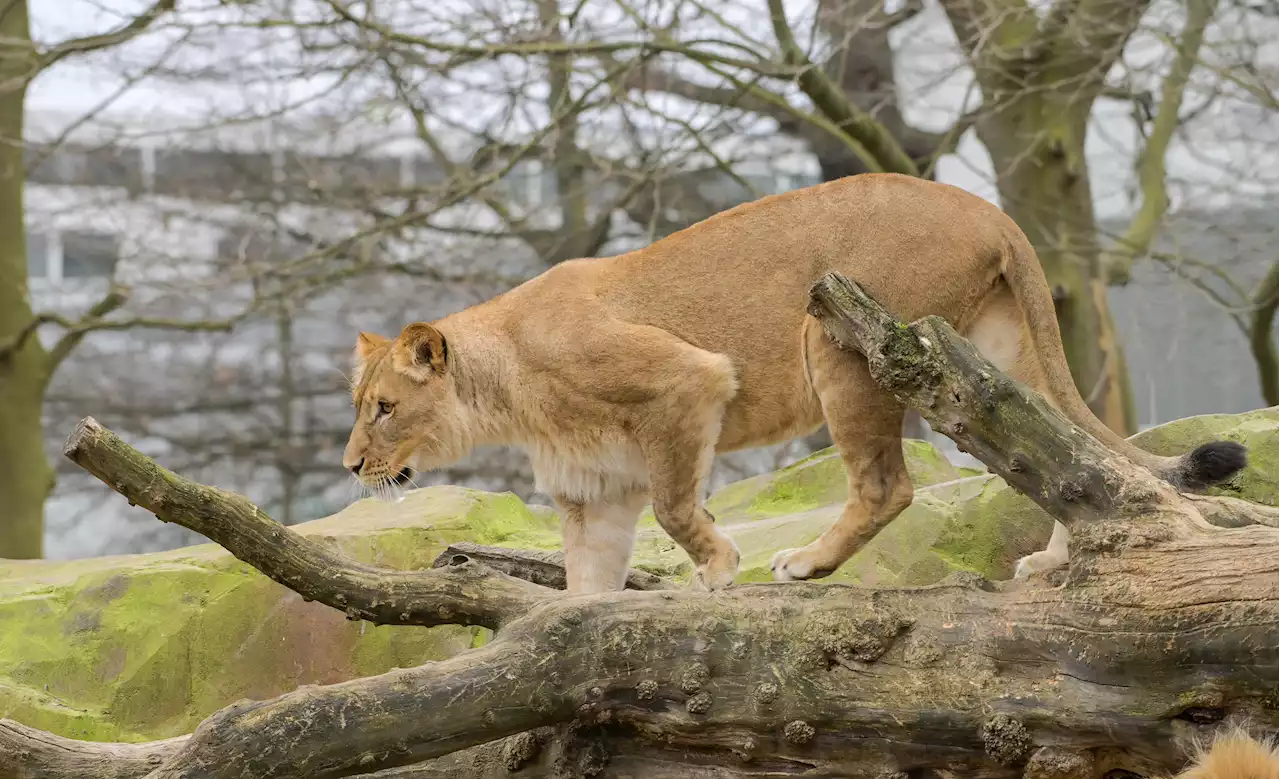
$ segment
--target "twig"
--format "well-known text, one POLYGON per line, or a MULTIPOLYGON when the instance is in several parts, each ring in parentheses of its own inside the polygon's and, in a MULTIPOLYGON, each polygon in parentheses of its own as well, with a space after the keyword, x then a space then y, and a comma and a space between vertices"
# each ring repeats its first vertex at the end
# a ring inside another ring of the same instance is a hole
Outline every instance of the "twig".
POLYGON ((820 112, 855 139, 872 154, 874 166, 873 170, 918 175, 918 168, 887 128, 853 104, 823 70, 811 62, 795 40, 786 18, 782 0, 767 0, 772 23, 786 65, 800 68, 796 78, 799 85, 820 112))

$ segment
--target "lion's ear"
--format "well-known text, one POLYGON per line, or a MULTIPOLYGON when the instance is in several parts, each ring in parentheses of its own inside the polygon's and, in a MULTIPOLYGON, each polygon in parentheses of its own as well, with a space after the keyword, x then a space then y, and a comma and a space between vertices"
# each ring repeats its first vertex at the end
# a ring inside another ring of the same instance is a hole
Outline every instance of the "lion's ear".
POLYGON ((416 380, 424 381, 432 374, 443 374, 447 367, 448 347, 444 334, 429 324, 420 322, 407 325, 397 339, 392 352, 393 365, 399 371, 416 380))
POLYGON ((387 343, 390 339, 374 333, 366 332, 361 332, 358 337, 355 354, 358 362, 362 362, 367 361, 373 352, 380 347, 387 343))
POLYGON ((351 385, 353 392, 360 383, 367 363, 373 352, 391 340, 377 334, 365 332, 361 332, 358 337, 355 353, 354 368, 351 380, 351 385))

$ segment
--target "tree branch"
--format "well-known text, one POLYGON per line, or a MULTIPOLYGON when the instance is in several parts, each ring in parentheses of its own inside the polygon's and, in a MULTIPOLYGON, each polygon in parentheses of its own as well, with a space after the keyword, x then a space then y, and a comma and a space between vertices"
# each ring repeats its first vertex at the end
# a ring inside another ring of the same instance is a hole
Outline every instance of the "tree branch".
POLYGON ((649 92, 661 92, 696 102, 714 106, 735 108, 771 118, 779 123, 780 129, 789 133, 801 133, 800 128, 806 124, 795 107, 782 105, 780 96, 775 100, 764 99, 745 84, 726 87, 703 84, 683 77, 652 62, 645 66, 632 69, 624 79, 625 88, 649 92))
POLYGON ((446 624, 479 625, 495 629, 555 595, 547 589, 471 564, 426 571, 395 571, 357 563, 276 523, 243 496, 191 482, 154 463, 90 417, 81 422, 63 447, 66 456, 129 500, 159 517, 206 536, 267 576, 305 597, 345 612, 352 619, 362 619, 375 623, 431 626, 446 624))
POLYGON ((1125 285, 1131 279, 1133 261, 1148 251, 1170 205, 1166 185, 1166 157, 1169 146, 1181 121, 1180 112, 1189 77, 1196 64, 1206 28, 1216 12, 1217 0, 1188 0, 1188 10, 1182 34, 1176 46, 1175 60, 1162 84, 1160 105, 1145 146, 1140 154, 1137 171, 1143 201, 1117 246, 1102 259, 1111 285, 1125 285))
POLYGON ((165 14, 174 10, 176 6, 176 0, 158 0, 147 9, 124 25, 110 32, 64 41, 52 46, 38 54, 38 63, 32 75, 33 76, 70 56, 87 53, 126 43, 144 32, 158 19, 165 14))
MULTIPOLYGON (((796 75, 796 69, 757 59, 745 59, 696 48, 695 42, 680 42, 669 39, 652 39, 633 41, 595 41, 579 43, 566 41, 526 41, 507 43, 458 44, 406 33, 368 19, 362 19, 353 15, 336 0, 328 0, 327 5, 343 20, 378 35, 386 41, 476 61, 487 60, 505 56, 525 57, 558 55, 569 56, 595 56, 628 52, 651 55, 657 53, 674 53, 700 63, 714 63, 742 69, 765 76, 780 78, 790 78, 796 75)), ((724 46, 726 41, 706 41, 724 46)), ((283 21, 280 26, 294 26, 283 21)))
POLYGON ((137 328, 164 329, 191 332, 226 332, 250 314, 248 310, 234 317, 222 320, 192 321, 159 317, 132 317, 120 319, 106 318, 128 302, 128 289, 113 285, 110 291, 79 319, 74 319, 52 312, 38 314, 12 338, 0 345, 0 361, 6 360, 36 334, 41 326, 51 324, 60 326, 65 331, 45 357, 46 377, 50 377, 81 341, 91 332, 122 330, 137 328))
POLYGON ((773 27, 785 64, 800 68, 796 76, 798 84, 820 112, 851 136, 869 152, 871 158, 863 160, 876 171, 896 172, 915 176, 920 174, 915 163, 886 128, 851 102, 848 98, 821 68, 814 65, 796 42, 786 18, 782 0, 767 0, 773 27))
POLYGON ((1078 11, 1082 0, 1055 0, 1045 14, 1037 32, 1037 38, 1041 41, 1052 42, 1062 35, 1078 11))
POLYGON ((923 0, 904 0, 902 7, 895 11, 884 15, 882 19, 877 21, 885 26, 891 29, 900 25, 914 18, 924 10, 924 5, 923 0))
MULTIPOLYGON (((1079 428, 1038 394, 1000 373, 943 319, 931 316, 904 327, 855 283, 836 272, 821 278, 812 288, 809 313, 819 319, 830 337, 843 347, 861 351, 875 380, 905 404, 918 410, 934 430, 946 435, 1072 530, 1073 539, 1085 540, 1075 527, 1106 521, 1103 534, 1116 532, 1113 526, 1118 520, 1164 526, 1162 532, 1178 535, 1197 534, 1205 521, 1200 512, 1171 486, 1145 468, 1128 461, 1079 428)), ((1134 543, 1144 543, 1144 534, 1133 534, 1134 543)))
POLYGON ((136 779, 144 776, 173 754, 190 737, 182 736, 165 740, 138 744, 85 742, 66 738, 25 726, 8 719, 0 719, 0 775, 8 779, 136 779))
MULTIPOLYGON (((78 321, 69 320, 55 313, 43 313, 37 315, 7 343, 0 346, 0 360, 4 360, 21 348, 30 337, 34 336, 41 325, 48 324, 59 324, 65 328, 72 329, 88 321, 101 319, 124 305, 128 297, 128 289, 113 284, 107 294, 87 311, 85 317, 78 321)), ((62 353, 55 362, 53 353, 59 351, 55 345, 55 350, 46 357, 47 373, 51 375, 53 371, 66 355, 62 353)), ((70 347, 66 347, 64 351, 70 351, 70 347)))

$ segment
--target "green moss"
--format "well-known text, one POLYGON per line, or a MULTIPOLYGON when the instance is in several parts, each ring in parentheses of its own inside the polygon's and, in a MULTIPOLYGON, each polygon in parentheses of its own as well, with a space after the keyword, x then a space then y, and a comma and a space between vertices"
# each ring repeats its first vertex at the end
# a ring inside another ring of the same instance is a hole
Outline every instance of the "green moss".
POLYGON ((758 492, 748 506, 748 511, 753 515, 764 517, 808 511, 827 503, 843 500, 841 493, 848 494, 843 463, 838 457, 833 456, 792 466, 778 473, 769 485, 758 492))
MULTIPOLYGON (((707 503, 708 509, 718 518, 724 513, 740 513, 755 518, 773 517, 809 511, 819 507, 843 502, 847 497, 848 489, 844 465, 835 448, 827 448, 811 455, 778 472, 748 479, 727 486, 712 496, 707 503)), ((965 477, 979 472, 972 469, 959 469, 928 442, 907 438, 903 443, 903 455, 912 484, 917 488, 965 477)))
MULTIPOLYGON (((65 562, 0 563, 0 714, 77 739, 135 741, 186 733, 213 711, 239 698, 266 699, 308 683, 324 684, 444 658, 488 640, 488 631, 450 626, 436 628, 382 627, 346 620, 338 611, 302 599, 209 543, 172 552, 65 562)), ((559 540, 554 513, 525 507, 515 497, 444 487, 415 491, 400 505, 362 501, 334 516, 294 528, 354 558, 396 568, 426 568, 451 540, 506 538, 508 544, 554 546, 559 540)))
POLYGON ((1249 462, 1245 469, 1227 484, 1210 490, 1210 494, 1228 495, 1272 506, 1277 505, 1280 492, 1277 425, 1280 421, 1280 414, 1276 406, 1238 415, 1216 414, 1191 417, 1174 421, 1142 432, 1131 439, 1137 445, 1156 454, 1171 456, 1186 453, 1204 443, 1214 440, 1227 440, 1241 443, 1247 448, 1249 462))
POLYGON ((468 534, 476 543, 523 548, 552 549, 560 546, 559 524, 555 512, 545 511, 535 512, 515 495, 511 493, 491 494, 476 492, 474 496, 474 504, 466 515, 466 527, 468 534))
POLYGON ((957 504, 950 521, 942 528, 932 551, 955 569, 970 571, 991 579, 1008 579, 1018 558, 1043 548, 1052 532, 1052 518, 1030 500, 995 477, 980 479, 983 486, 980 492, 957 504))

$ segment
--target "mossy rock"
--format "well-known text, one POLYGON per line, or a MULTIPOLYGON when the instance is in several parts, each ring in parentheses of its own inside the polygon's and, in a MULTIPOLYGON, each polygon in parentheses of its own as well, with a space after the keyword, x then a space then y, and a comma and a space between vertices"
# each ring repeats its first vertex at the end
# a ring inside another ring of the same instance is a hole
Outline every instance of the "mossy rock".
POLYGON ((1232 496, 1276 507, 1280 493, 1280 458, 1277 453, 1277 427, 1280 422, 1280 408, 1271 407, 1244 414, 1215 414, 1190 417, 1149 429, 1133 437, 1133 441, 1142 448, 1157 454, 1169 456, 1187 452, 1204 443, 1214 440, 1228 440, 1242 443, 1248 451, 1248 465, 1231 481, 1210 490, 1210 494, 1232 496))
MULTIPOLYGON (((0 560, 0 715, 69 737, 92 740, 148 740, 189 732, 204 716, 240 698, 267 698, 306 684, 325 684, 443 658, 488 640, 488 631, 476 628, 379 627, 347 620, 334 609, 303 601, 211 543, 163 553, 60 562, 0 560)), ((917 492, 914 504, 830 579, 885 586, 930 584, 956 571, 971 571, 992 579, 1009 578, 1016 558, 1045 546, 1053 524, 1049 516, 997 477, 954 466, 927 443, 907 441, 903 452, 917 492)), ((415 490, 397 505, 364 500, 333 516, 293 528, 358 560, 399 569, 426 568, 447 544, 465 540, 512 547, 558 549, 558 519, 551 509, 527 506, 513 496, 450 487, 415 490)), ((775 551, 808 543, 838 518, 847 488, 838 454, 828 449, 780 471, 729 485, 712 496, 706 505, 744 553, 739 581, 766 581, 775 551)), ((1229 488, 1229 493, 1276 505, 1277 409, 1246 414, 1195 417, 1155 428, 1136 438, 1141 445, 1174 455, 1215 437, 1242 441, 1250 449, 1250 467, 1229 488)), ((645 511, 633 565, 687 582, 690 562, 645 511)))
MULTIPOLYGON (((0 560, 0 715, 69 737, 92 740, 145 740, 190 732, 207 714, 240 698, 265 699, 306 684, 324 684, 449 657, 486 639, 487 630, 449 626, 429 629, 379 626, 346 620, 339 611, 303 599, 240 562, 213 543, 161 553, 98 558, 66 562, 0 560)), ((450 487, 416 491, 394 507, 365 499, 328 518, 294 527, 360 561, 401 569, 427 568, 445 545, 461 540, 525 547, 555 547, 559 538, 558 521, 551 510, 525 506, 518 498, 450 487)))
MULTIPOLYGON (((769 562, 776 550, 805 545, 837 519, 849 491, 842 462, 834 447, 818 452, 780 471, 764 474, 728 485, 711 496, 705 504, 720 525, 734 538, 743 556, 737 582, 768 581, 771 577, 769 562)), ((946 521, 940 510, 979 488, 985 475, 974 469, 955 466, 927 442, 907 439, 904 443, 904 459, 918 494, 912 506, 878 536, 871 546, 830 578, 836 581, 857 581, 869 584, 931 583, 951 572, 954 568, 935 565, 933 559, 923 561, 923 570, 915 570, 921 563, 921 541, 936 534, 946 521)), ((650 508, 645 511, 632 565, 685 583, 693 570, 686 554, 656 525, 650 508)))
MULTIPOLYGON (((1044 547, 1052 531, 1052 518, 1029 499, 994 476, 953 465, 928 443, 906 440, 903 452, 917 493, 913 504, 828 580, 883 586, 913 586, 933 583, 956 571, 974 572, 992 580, 1009 579, 1018 558, 1044 547)), ((737 543, 744 556, 738 581, 768 581, 771 577, 769 563, 776 550, 802 546, 816 538, 837 519, 848 490, 839 456, 828 448, 776 473, 765 474, 727 486, 709 498, 706 506, 737 543)), ((1182 454, 1207 441, 1223 439, 1242 442, 1249 451, 1249 467, 1217 492, 1271 505, 1277 504, 1277 408, 1244 413, 1198 416, 1159 425, 1132 438, 1138 445, 1161 454, 1182 454)), ((647 511, 634 565, 686 582, 692 570, 687 557, 658 529, 647 511)))

